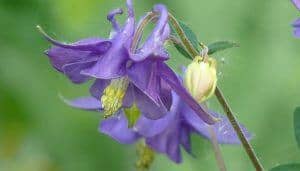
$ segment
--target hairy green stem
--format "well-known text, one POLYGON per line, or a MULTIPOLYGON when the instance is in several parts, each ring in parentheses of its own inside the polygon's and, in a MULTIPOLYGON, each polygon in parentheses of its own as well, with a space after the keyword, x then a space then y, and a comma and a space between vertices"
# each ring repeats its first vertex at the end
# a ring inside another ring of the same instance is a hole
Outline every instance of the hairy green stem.
MULTIPOLYGON (((218 100, 226 114, 230 122, 238 136, 247 154, 251 160, 253 165, 256 169, 258 171, 262 171, 264 170, 261 164, 252 147, 246 138, 239 125, 238 124, 237 120, 225 99, 219 87, 217 87, 215 93, 216 96, 218 100)), ((184 47, 192 57, 198 56, 199 54, 192 44, 188 39, 180 25, 176 19, 172 14, 169 14, 169 18, 171 23, 175 29, 181 40, 184 47)))
POLYGON ((261 171, 263 170, 263 166, 262 166, 251 145, 247 140, 238 123, 237 120, 228 104, 226 101, 224 96, 221 91, 219 87, 217 87, 215 91, 215 94, 219 102, 223 108, 230 122, 237 134, 243 146, 252 162, 257 171, 261 171))

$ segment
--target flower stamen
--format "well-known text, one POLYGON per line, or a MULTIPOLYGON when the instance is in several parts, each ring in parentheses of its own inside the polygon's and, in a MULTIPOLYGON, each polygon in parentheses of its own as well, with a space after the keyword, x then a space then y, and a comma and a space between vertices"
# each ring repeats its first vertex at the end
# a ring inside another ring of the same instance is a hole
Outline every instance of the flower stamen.
POLYGON ((136 163, 136 167, 138 171, 144 171, 148 170, 151 166, 154 160, 155 156, 155 152, 147 145, 141 142, 137 146, 137 153, 139 158, 137 162, 136 163))
POLYGON ((111 83, 105 88, 102 96, 101 99, 102 106, 104 110, 104 118, 107 118, 111 116, 119 110, 122 106, 123 99, 125 95, 129 82, 128 78, 126 77, 122 77, 120 78, 119 78, 111 80, 111 83))

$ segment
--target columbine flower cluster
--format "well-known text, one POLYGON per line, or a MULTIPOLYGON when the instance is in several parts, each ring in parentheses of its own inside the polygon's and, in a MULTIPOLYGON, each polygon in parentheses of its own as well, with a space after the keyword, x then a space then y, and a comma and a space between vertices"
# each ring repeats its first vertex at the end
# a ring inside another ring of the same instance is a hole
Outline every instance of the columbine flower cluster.
MULTIPOLYGON (((149 148, 157 152, 166 154, 170 159, 177 163, 181 162, 180 145, 191 154, 191 146, 190 137, 192 132, 210 140, 208 128, 212 127, 215 132, 219 143, 234 144, 240 143, 238 138, 228 120, 223 116, 207 109, 202 103, 213 94, 216 84, 216 62, 210 58, 195 57, 194 62, 187 67, 183 81, 165 62, 169 59, 169 54, 163 46, 170 36, 170 27, 168 23, 168 12, 166 7, 160 4, 153 6, 153 12, 157 15, 156 25, 144 43, 140 43, 141 38, 138 33, 138 29, 145 18, 143 17, 136 25, 133 7, 131 0, 127 0, 127 19, 122 27, 116 20, 116 15, 123 13, 122 9, 115 9, 108 14, 107 18, 112 24, 112 29, 109 38, 89 38, 70 44, 59 43, 41 30, 44 35, 53 45, 46 53, 55 69, 65 75, 74 83, 79 84, 94 78, 94 82, 90 89, 91 96, 78 98, 72 101, 66 100, 69 105, 81 109, 99 111, 104 113, 104 119, 100 124, 99 130, 122 144, 132 144, 142 139, 149 148)), ((244 127, 243 130, 250 139, 250 135, 244 127)))

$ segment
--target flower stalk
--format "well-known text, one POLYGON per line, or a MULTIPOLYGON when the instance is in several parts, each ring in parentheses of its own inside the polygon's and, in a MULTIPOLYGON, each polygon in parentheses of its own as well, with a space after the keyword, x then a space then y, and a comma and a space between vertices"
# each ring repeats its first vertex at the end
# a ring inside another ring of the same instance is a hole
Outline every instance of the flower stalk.
POLYGON ((237 120, 232 111, 229 105, 220 89, 220 88, 217 87, 215 91, 215 94, 219 102, 227 115, 228 118, 236 132, 244 148, 252 162, 257 171, 261 171, 263 170, 263 166, 262 166, 251 145, 247 140, 242 131, 238 123, 237 124, 237 120))
POLYGON ((217 140, 216 134, 213 128, 214 127, 209 126, 208 129, 211 137, 211 141, 210 139, 215 155, 215 156, 217 163, 218 166, 220 171, 227 171, 225 163, 222 156, 221 151, 219 144, 217 140))
MULTIPOLYGON (((254 151, 251 145, 246 138, 246 137, 242 131, 242 130, 238 124, 237 120, 229 106, 219 87, 217 86, 215 91, 215 95, 217 98, 222 107, 226 114, 230 122, 237 134, 245 150, 253 165, 256 169, 258 171, 263 171, 264 169, 254 151)), ((188 39, 180 25, 177 20, 173 15, 169 13, 169 18, 170 22, 173 26, 179 37, 181 41, 183 46, 192 57, 194 57, 199 56, 199 55, 198 51, 194 48, 192 44, 188 39)))

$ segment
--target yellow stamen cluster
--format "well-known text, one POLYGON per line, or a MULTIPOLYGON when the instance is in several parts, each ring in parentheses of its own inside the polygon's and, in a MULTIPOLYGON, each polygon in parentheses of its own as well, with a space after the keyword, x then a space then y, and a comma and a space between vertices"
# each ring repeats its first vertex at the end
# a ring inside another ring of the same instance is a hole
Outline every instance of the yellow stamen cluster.
POLYGON ((129 83, 128 78, 124 77, 120 77, 122 78, 119 78, 111 80, 111 83, 105 88, 102 96, 101 99, 102 106, 104 110, 104 118, 107 118, 111 116, 121 108, 122 106, 123 99, 124 97, 129 83))
POLYGON ((138 161, 136 163, 136 167, 138 171, 144 171, 149 170, 150 167, 154 160, 155 154, 155 153, 150 147, 143 143, 139 143, 137 147, 137 153, 139 157, 138 161))

